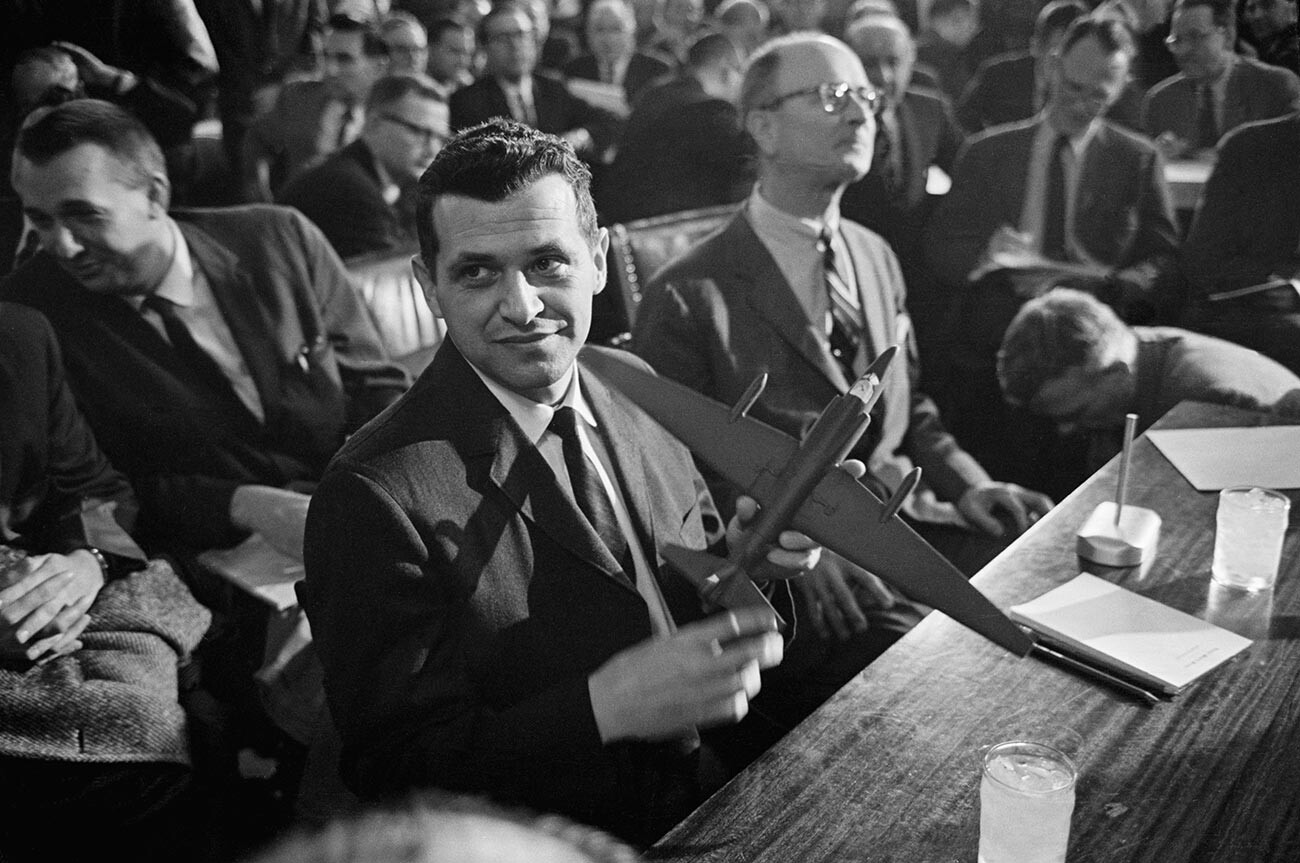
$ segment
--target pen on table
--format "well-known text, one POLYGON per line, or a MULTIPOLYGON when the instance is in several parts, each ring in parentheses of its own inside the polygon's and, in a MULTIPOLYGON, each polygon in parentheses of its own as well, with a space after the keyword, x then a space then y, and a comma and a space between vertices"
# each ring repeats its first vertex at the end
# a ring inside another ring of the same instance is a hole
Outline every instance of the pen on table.
POLYGON ((1131 453, 1137 418, 1136 413, 1127 413, 1126 417, 1116 499, 1115 516, 1115 527, 1120 526, 1123 507, 1126 499, 1128 474, 1131 457, 1131 453))
POLYGON ((1084 675, 1108 684, 1128 694, 1139 698, 1151 707, 1161 702, 1159 696, 1122 678, 1047 646, 1040 641, 1035 641, 1032 650, 1065 666, 1084 675))

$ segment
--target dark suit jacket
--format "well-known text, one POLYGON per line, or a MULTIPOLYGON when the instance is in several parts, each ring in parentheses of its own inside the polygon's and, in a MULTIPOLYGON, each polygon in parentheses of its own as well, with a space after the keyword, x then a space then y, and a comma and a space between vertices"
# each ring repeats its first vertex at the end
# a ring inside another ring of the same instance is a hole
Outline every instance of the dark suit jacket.
MULTIPOLYGON (((665 267, 648 285, 634 326, 633 349, 664 375, 722 402, 735 402, 762 371, 769 374, 767 387, 750 414, 800 439, 832 398, 847 391, 849 382, 825 346, 825 337, 812 325, 770 253, 754 233, 743 209, 726 227, 665 267)), ((878 236, 848 221, 840 223, 859 285, 880 284, 883 295, 864 298, 873 354, 901 341, 906 347, 906 368, 896 368, 885 380, 886 389, 870 427, 851 455, 866 462, 870 477, 920 464, 926 482, 941 498, 956 501, 971 484, 988 477, 943 428, 933 402, 914 388, 919 368, 905 305, 905 290, 896 258, 878 236)), ((874 490, 887 494, 879 481, 874 490)))
POLYGON ((1300 226, 1300 111, 1283 118, 1241 126, 1222 141, 1215 167, 1204 190, 1200 206, 1183 249, 1185 271, 1194 296, 1261 283, 1274 274, 1291 276, 1300 271, 1300 250, 1297 246, 1300 226))
MULTIPOLYGON (((665 60, 657 56, 637 51, 632 54, 624 78, 623 87, 628 104, 632 105, 646 87, 671 74, 674 67, 665 60)), ((597 59, 591 54, 585 54, 575 58, 564 67, 564 74, 568 77, 599 81, 599 68, 597 59)))
POLYGON ((910 88, 895 110, 901 153, 902 182, 896 193, 887 192, 880 179, 879 165, 873 162, 872 170, 862 179, 846 188, 840 204, 841 214, 879 234, 904 258, 910 250, 920 251, 920 234, 929 210, 926 185, 928 167, 934 164, 950 174, 964 137, 953 116, 951 105, 940 93, 910 88))
POLYGON ((140 537, 164 548, 183 551, 233 543, 240 538, 228 519, 230 498, 237 486, 252 483, 276 486, 315 481, 348 432, 379 411, 405 389, 406 375, 386 360, 378 335, 338 259, 320 232, 299 214, 287 208, 258 206, 175 213, 194 260, 207 278, 257 386, 265 412, 265 423, 210 397, 160 334, 122 298, 89 292, 42 252, 0 284, 0 297, 33 306, 48 316, 62 344, 71 387, 107 455, 132 481, 142 502, 140 537))
MULTIPOLYGON (((343 776, 361 795, 371 797, 423 785, 490 794, 497 799, 573 816, 643 841, 651 840, 700 801, 687 794, 656 822, 651 795, 676 771, 694 776, 680 745, 601 744, 588 696, 587 678, 612 655, 652 635, 647 608, 540 454, 448 339, 409 393, 348 441, 326 473, 312 501, 306 534, 306 579, 298 587, 324 665, 330 710, 343 740, 343 776)), ((674 619, 681 623, 701 616, 699 603, 685 579, 668 574, 656 549, 668 542, 703 549, 717 515, 687 451, 649 418, 584 369, 581 385, 597 419, 636 527, 674 619)))
MULTIPOLYGON (((537 72, 532 76, 534 109, 537 117, 536 127, 541 131, 558 135, 579 128, 586 128, 594 140, 596 153, 602 152, 616 140, 620 124, 615 116, 571 94, 560 79, 544 72, 537 72)), ((473 83, 454 92, 450 99, 450 120, 453 131, 457 132, 496 117, 512 117, 506 94, 494 77, 484 75, 473 83)))
POLYGON ((387 203, 374 157, 364 140, 358 139, 331 156, 323 163, 300 174, 288 183, 277 197, 278 202, 298 209, 319 227, 341 257, 346 259, 362 254, 400 248, 414 244, 416 236, 403 227, 396 207, 387 203))
MULTIPOLYGON (((1157 294, 1165 288, 1163 280, 1174 270, 1178 233, 1159 154, 1150 141, 1103 121, 1084 155, 1074 216, 1074 238, 1095 260, 1114 269, 1146 264, 1157 276, 1157 294)), ((968 275, 982 256, 992 233, 1001 225, 1018 226, 1021 217, 1036 121, 992 128, 968 141, 955 167, 952 188, 935 212, 926 232, 927 258, 943 283, 955 288, 966 284, 968 275)), ((1141 298, 1159 307, 1163 296, 1141 298)))
MULTIPOLYGON (((991 57, 982 63, 968 84, 957 104, 957 119, 967 131, 976 132, 997 125, 1029 119, 1038 111, 1035 95, 1035 59, 1028 51, 1017 51, 991 57)), ((1104 114, 1108 120, 1135 131, 1142 131, 1141 108, 1143 93, 1136 83, 1129 82, 1114 105, 1104 114)))
POLYGON ((143 554, 124 531, 133 524, 137 509, 134 496, 125 478, 114 470, 98 448, 67 387, 57 342, 48 322, 35 311, 19 305, 0 303, 0 545, 17 545, 33 553, 64 553, 93 545, 113 557, 139 561, 143 554))
POLYGON ((743 200, 752 184, 753 143, 741 123, 736 107, 728 101, 709 97, 697 79, 684 74, 648 90, 634 108, 628 120, 605 184, 599 189, 598 202, 603 220, 613 223, 743 200))
MULTIPOLYGON (((1225 133, 1245 123, 1278 117, 1300 108, 1300 80, 1295 73, 1248 58, 1238 57, 1229 73, 1222 112, 1221 132, 1225 133)), ((1143 103, 1142 112, 1143 125, 1148 135, 1155 137, 1169 130, 1184 140, 1196 140, 1196 87, 1184 74, 1180 73, 1166 79, 1150 90, 1143 103)))

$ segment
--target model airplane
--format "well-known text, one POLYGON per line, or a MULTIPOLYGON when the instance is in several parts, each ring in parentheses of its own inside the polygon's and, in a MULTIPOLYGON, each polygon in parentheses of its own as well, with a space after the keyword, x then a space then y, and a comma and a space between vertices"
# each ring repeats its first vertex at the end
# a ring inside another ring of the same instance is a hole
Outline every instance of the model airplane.
POLYGON ((662 549, 664 556, 693 581, 706 600, 723 607, 770 604, 749 576, 784 529, 793 528, 900 589, 910 597, 935 608, 1018 655, 1027 654, 1034 641, 970 584, 969 580, 895 514, 919 479, 919 469, 912 471, 888 501, 882 501, 839 465, 867 429, 872 407, 883 391, 881 381, 898 348, 885 350, 847 392, 831 401, 802 442, 746 415, 763 391, 767 376, 757 378, 734 406, 727 406, 606 352, 585 351, 584 362, 648 413, 709 466, 757 501, 761 508, 741 547, 727 561, 701 551, 672 546, 662 549))

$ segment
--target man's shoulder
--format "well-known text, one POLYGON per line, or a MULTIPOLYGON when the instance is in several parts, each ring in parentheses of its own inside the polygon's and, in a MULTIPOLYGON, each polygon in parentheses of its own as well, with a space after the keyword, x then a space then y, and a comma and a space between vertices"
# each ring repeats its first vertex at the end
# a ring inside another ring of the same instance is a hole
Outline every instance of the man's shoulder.
POLYGON ((1096 142, 1111 154, 1124 153, 1154 158, 1158 151, 1151 139, 1132 130, 1107 120, 1101 118, 1095 138, 1096 142))
POLYGON ((986 154, 997 153, 1014 148, 1030 146, 1040 120, 1037 117, 994 125, 967 138, 965 147, 968 154, 986 154))
POLYGON ((1172 98, 1185 96, 1191 92, 1192 86, 1188 78, 1180 71, 1160 81, 1149 90, 1144 98, 1144 105, 1160 105, 1172 98))
POLYGON ((728 271, 732 257, 738 248, 744 251, 759 242, 741 208, 716 230, 697 241, 680 254, 667 262, 650 280, 650 286, 672 282, 715 278, 728 271))
POLYGON ((1243 87, 1264 86, 1280 89, 1300 89, 1300 82, 1295 73, 1288 69, 1247 57, 1239 57, 1232 68, 1231 77, 1243 87))
POLYGON ((1028 51, 1016 51, 998 54, 987 58, 979 66, 976 73, 986 86, 995 82, 1005 81, 1010 78, 1020 78, 1027 72, 1032 75, 1035 63, 1033 56, 1028 51))
POLYGON ((304 203, 323 201, 340 201, 351 202, 357 193, 362 191, 382 194, 378 178, 366 165, 367 151, 354 149, 360 140, 333 154, 321 163, 297 175, 287 184, 278 197, 279 203, 297 207, 304 203))

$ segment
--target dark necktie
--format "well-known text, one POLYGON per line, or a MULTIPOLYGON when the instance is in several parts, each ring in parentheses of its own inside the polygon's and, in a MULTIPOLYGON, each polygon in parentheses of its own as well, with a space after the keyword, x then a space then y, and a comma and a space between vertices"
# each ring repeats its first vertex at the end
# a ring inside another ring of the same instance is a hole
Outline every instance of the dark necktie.
POLYGON ((582 448, 577 426, 579 418, 574 408, 565 406, 556 409, 549 429, 561 439, 564 459, 576 501, 581 511, 630 580, 635 580, 635 573, 627 540, 620 527, 610 499, 599 476, 582 448))
POLYGON ((818 240, 818 247, 822 255, 825 285, 827 291, 831 316, 831 326, 829 341, 832 355, 838 363, 849 381, 856 380, 855 363, 861 342, 864 323, 861 311, 851 289, 838 268, 829 230, 823 228, 818 240))
POLYGON ((895 194, 899 187, 899 173, 895 149, 895 138, 884 115, 877 117, 877 125, 873 155, 872 169, 880 178, 886 192, 891 195, 895 194))
POLYGON ((1067 260, 1065 224, 1067 216, 1066 177, 1063 155, 1070 142, 1067 136, 1063 135, 1057 137, 1052 148, 1048 165, 1043 227, 1042 254, 1049 259, 1060 261, 1067 260))
POLYGON ((1216 146, 1220 137, 1213 88, 1209 85, 1203 85, 1198 88, 1196 124, 1196 147, 1200 149, 1211 149, 1216 146))
POLYGON ((157 313, 162 320, 167 337, 174 351, 183 363, 192 371, 211 393, 242 406, 229 379, 222 371, 214 359, 197 344, 188 328, 178 315, 172 302, 156 295, 149 295, 143 305, 157 313))

